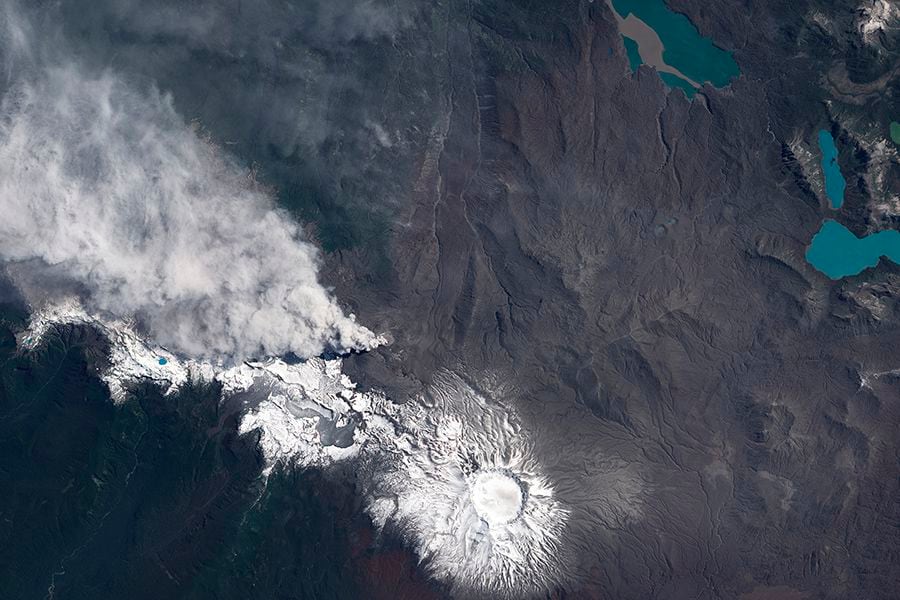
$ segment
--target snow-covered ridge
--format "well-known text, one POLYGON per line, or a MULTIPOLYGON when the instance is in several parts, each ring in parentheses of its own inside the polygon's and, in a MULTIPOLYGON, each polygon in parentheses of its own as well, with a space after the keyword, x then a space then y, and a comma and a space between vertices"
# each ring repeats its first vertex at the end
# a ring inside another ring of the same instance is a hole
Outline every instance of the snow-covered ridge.
POLYGON ((71 300, 64 303, 46 306, 34 312, 28 328, 18 335, 19 347, 26 351, 35 349, 41 344, 52 327, 62 325, 83 325, 93 327, 110 341, 109 367, 99 375, 109 388, 113 401, 119 403, 126 400, 129 387, 141 382, 154 382, 168 395, 176 392, 189 381, 220 382, 224 397, 246 391, 256 385, 269 391, 266 400, 246 415, 241 424, 241 434, 258 429, 262 431, 261 446, 267 460, 267 473, 279 462, 321 466, 354 455, 365 438, 365 431, 354 432, 354 444, 343 447, 320 444, 319 426, 322 419, 342 428, 350 423, 348 415, 365 413, 371 409, 371 398, 356 391, 354 383, 341 372, 342 360, 314 358, 291 365, 277 357, 228 367, 207 361, 184 359, 142 338, 129 321, 107 320, 88 314, 78 302, 71 300))
POLYGON ((76 302, 69 302, 35 311, 28 329, 19 335, 20 348, 35 349, 54 325, 77 324, 93 326, 110 340, 110 367, 101 375, 116 402, 125 402, 129 385, 150 380, 171 394, 190 381, 220 381, 224 397, 250 391, 250 400, 240 425, 240 433, 259 432, 267 477, 276 465, 326 468, 338 461, 350 461, 356 468, 367 512, 377 527, 391 526, 403 532, 410 547, 418 553, 428 573, 466 597, 523 598, 539 595, 570 581, 566 564, 569 554, 563 538, 570 512, 556 496, 554 486, 541 467, 528 432, 510 405, 484 397, 449 372, 438 377, 428 396, 397 404, 377 392, 361 392, 342 371, 342 360, 314 358, 293 364, 274 358, 227 367, 206 361, 185 360, 142 338, 128 322, 106 320, 86 313, 76 302))
POLYGON ((859 7, 859 18, 858 28, 866 44, 873 44, 879 32, 900 29, 900 6, 893 0, 867 0, 859 7))
POLYGON ((110 367, 99 375, 109 388, 113 400, 118 403, 125 400, 127 386, 143 380, 154 381, 165 389, 167 394, 175 391, 187 382, 192 375, 210 380, 215 376, 215 369, 206 363, 190 361, 184 362, 162 347, 153 346, 139 337, 130 322, 118 320, 104 320, 88 314, 77 301, 70 300, 57 304, 45 306, 31 314, 29 327, 18 335, 19 347, 26 351, 39 347, 52 327, 60 325, 82 325, 94 327, 110 341, 110 367))

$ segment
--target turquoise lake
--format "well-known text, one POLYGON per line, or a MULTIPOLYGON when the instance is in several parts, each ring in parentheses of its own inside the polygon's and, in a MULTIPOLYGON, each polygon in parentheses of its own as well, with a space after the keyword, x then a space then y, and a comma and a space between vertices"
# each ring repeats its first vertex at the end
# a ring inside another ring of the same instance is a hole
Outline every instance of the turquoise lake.
POLYGON ((873 267, 878 264, 880 257, 885 256, 895 262, 900 263, 900 232, 894 230, 878 232, 862 238, 857 237, 845 227, 833 220, 826 220, 818 233, 814 236, 806 254, 806 259, 812 266, 832 279, 836 279, 857 274, 869 267, 873 267))
MULTIPOLYGON (((724 87, 733 79, 740 75, 739 67, 730 53, 718 47, 708 38, 703 37, 687 17, 668 8, 663 0, 612 0, 613 8, 624 18, 632 14, 653 29, 659 37, 664 47, 663 56, 665 63, 677 69, 682 73, 697 82, 708 82, 717 87, 724 87)), ((696 91, 690 83, 673 74, 660 74, 667 85, 680 87, 691 95, 696 91)), ((637 51, 637 45, 626 37, 626 48, 632 68, 636 70, 634 55, 640 61, 637 51), (633 55, 628 46, 629 40, 634 46, 633 55)))
POLYGON ((818 138, 819 144, 822 155, 822 160, 821 165, 824 173, 825 181, 825 190, 833 208, 837 209, 841 207, 843 203, 846 186, 846 182, 840 170, 838 162, 838 151, 833 138, 830 132, 826 130, 820 130, 818 138))
MULTIPOLYGON (((687 81, 675 75, 658 71, 658 75, 669 88, 681 88, 685 93, 688 98, 692 98, 696 93, 697 90, 687 81)), ((622 36, 627 55, 632 72, 636 71, 643 62, 639 52, 639 48, 637 42, 628 36, 622 36)))
POLYGON ((678 76, 668 73, 659 73, 659 75, 665 84, 671 88, 681 88, 685 93, 688 98, 692 98, 695 94, 697 90, 688 82, 678 76))
POLYGON ((627 36, 623 36, 623 40, 632 73, 637 70, 642 63, 642 60, 640 56, 637 42, 627 36))

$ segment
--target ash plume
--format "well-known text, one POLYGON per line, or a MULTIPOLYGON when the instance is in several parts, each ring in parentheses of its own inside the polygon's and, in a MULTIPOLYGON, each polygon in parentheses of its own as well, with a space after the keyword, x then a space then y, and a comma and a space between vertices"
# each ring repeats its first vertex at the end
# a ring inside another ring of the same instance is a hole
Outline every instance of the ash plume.
POLYGON ((10 4, 0 14, 1 47, 6 78, 0 113, 0 258, 28 301, 37 306, 76 293, 89 311, 119 318, 134 318, 146 328, 154 341, 186 356, 231 361, 257 356, 293 353, 306 357, 330 350, 341 352, 372 347, 379 339, 344 311, 318 278, 321 257, 286 213, 276 208, 269 193, 254 182, 250 173, 196 133, 175 111, 170 97, 149 86, 137 87, 112 71, 94 72, 65 57, 63 41, 42 28, 40 37, 10 4))

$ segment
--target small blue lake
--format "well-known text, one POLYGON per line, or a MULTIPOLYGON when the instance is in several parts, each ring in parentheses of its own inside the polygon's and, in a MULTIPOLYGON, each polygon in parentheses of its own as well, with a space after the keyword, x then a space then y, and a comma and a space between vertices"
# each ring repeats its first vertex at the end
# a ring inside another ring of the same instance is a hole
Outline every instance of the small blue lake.
POLYGON ((163 357, 159 357, 158 362, 159 365, 163 366, 167 364, 167 359, 163 357))
POLYGON ((843 203, 846 186, 846 182, 840 170, 838 162, 838 151, 833 137, 829 131, 825 130, 821 130, 818 136, 819 146, 822 153, 822 160, 821 165, 824 173, 826 194, 830 201, 833 208, 837 209, 841 207, 843 203))
MULTIPOLYGON (((740 70, 731 53, 718 47, 708 38, 702 36, 692 22, 684 15, 671 10, 663 0, 611 0, 612 7, 623 20, 632 14, 654 31, 662 45, 662 59, 665 64, 675 68, 689 79, 698 84, 709 82, 715 87, 724 87, 741 74, 740 70)), ((645 62, 638 51, 639 42, 631 39, 626 31, 621 31, 632 71, 645 62)), ((660 76, 668 86, 681 88, 691 97, 696 91, 696 86, 673 73, 659 72, 660 76)))
POLYGON ((885 256, 895 262, 900 263, 900 232, 893 230, 878 232, 862 238, 857 237, 845 227, 833 220, 826 220, 818 233, 814 236, 806 254, 807 262, 830 278, 835 279, 858 274, 867 268, 876 266, 881 256, 885 256))

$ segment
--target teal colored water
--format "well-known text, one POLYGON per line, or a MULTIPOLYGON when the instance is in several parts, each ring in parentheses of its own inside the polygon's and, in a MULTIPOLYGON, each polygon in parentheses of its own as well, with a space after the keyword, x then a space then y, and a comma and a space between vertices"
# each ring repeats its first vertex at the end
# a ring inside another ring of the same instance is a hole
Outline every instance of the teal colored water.
POLYGON ((895 262, 900 263, 900 232, 894 230, 878 232, 860 239, 845 227, 833 220, 826 220, 818 233, 814 236, 806 254, 807 261, 831 279, 839 279, 843 277, 857 274, 867 268, 876 266, 881 256, 885 256, 895 262))
POLYGON ((697 90, 687 81, 673 74, 660 72, 659 75, 665 84, 671 88, 679 88, 683 90, 688 98, 692 98, 696 93, 697 90))
POLYGON ((718 47, 708 38, 703 37, 687 17, 668 8, 663 0, 611 0, 615 9, 623 18, 632 13, 656 32, 664 46, 663 57, 665 63, 679 70, 688 77, 698 82, 709 82, 716 87, 724 87, 734 78, 740 76, 740 69, 730 53, 718 47))
POLYGON ((639 53, 638 45, 636 41, 626 36, 622 36, 627 55, 632 72, 637 71, 638 67, 643 63, 639 53))
MULTIPOLYGON (((696 93, 696 89, 687 81, 677 76, 667 73, 660 72, 659 75, 665 84, 671 88, 681 88, 685 93, 688 98, 692 98, 696 93)), ((623 40, 632 73, 636 71, 643 62, 639 52, 639 48, 637 42, 631 38, 623 35, 623 40)))
POLYGON ((838 162, 838 151, 833 138, 830 132, 826 130, 821 130, 818 137, 819 145, 822 152, 822 161, 821 163, 825 178, 825 190, 833 208, 840 208, 843 203, 846 186, 846 182, 840 170, 838 162))
POLYGON ((168 361, 167 360, 166 358, 162 357, 161 356, 158 360, 159 365, 166 365, 168 361))

